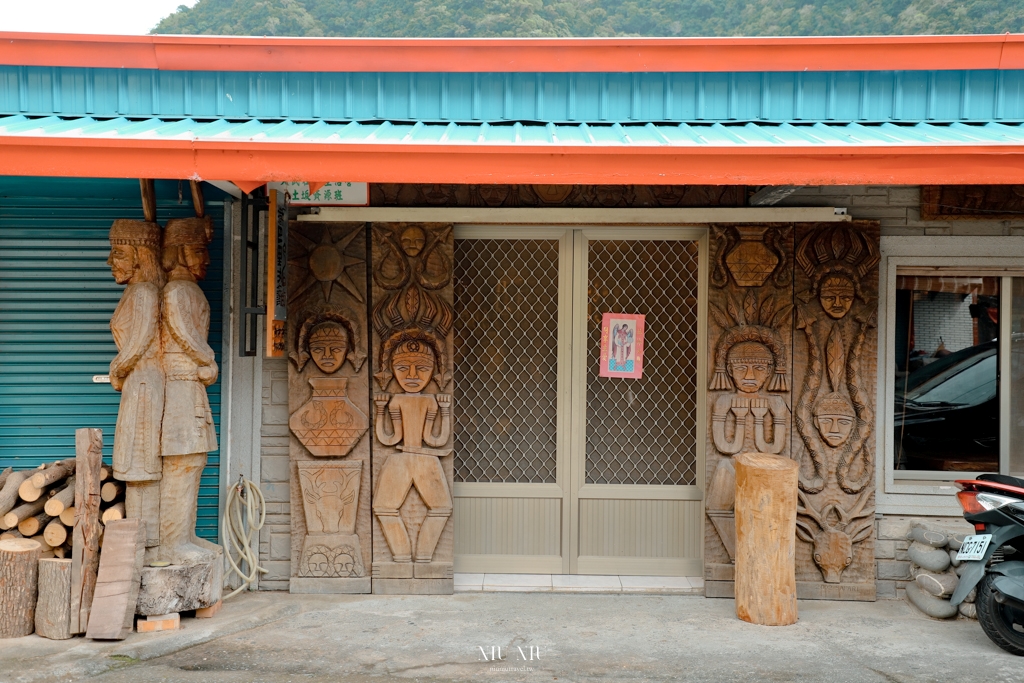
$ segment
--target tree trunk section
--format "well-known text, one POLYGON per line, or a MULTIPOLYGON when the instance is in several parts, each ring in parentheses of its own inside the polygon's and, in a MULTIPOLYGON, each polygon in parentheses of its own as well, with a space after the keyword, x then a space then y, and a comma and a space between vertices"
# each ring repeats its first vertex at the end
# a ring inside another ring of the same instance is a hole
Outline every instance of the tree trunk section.
POLYGON ((68 534, 67 529, 58 518, 48 523, 43 532, 44 539, 52 547, 62 546, 67 539, 68 534))
POLYGON ((101 519, 104 525, 112 521, 120 520, 125 518, 125 504, 123 501, 114 504, 102 511, 101 519))
POLYGON ((94 594, 99 563, 99 548, 102 529, 99 519, 102 458, 102 430, 85 428, 76 430, 76 490, 75 501, 76 515, 73 537, 71 609, 71 634, 86 633, 94 594))
POLYGON ((0 515, 5 515, 15 507, 19 501, 18 490, 21 484, 33 474, 33 470, 14 472, 9 475, 0 493, 0 515))
POLYGON ((29 539, 12 539, 0 541, 0 638, 15 638, 30 635, 34 629, 34 619, 37 596, 38 565, 41 548, 40 544, 29 539))
POLYGON ((736 547, 735 589, 737 617, 748 622, 763 625, 788 625, 797 622, 795 563, 795 540, 797 500, 798 464, 790 459, 763 453, 743 453, 734 457, 736 473, 736 500, 735 505, 736 547))
POLYGON ((56 640, 71 639, 70 624, 72 559, 43 559, 39 562, 38 579, 38 598, 35 617, 35 629, 37 634, 43 637, 56 640))
POLYGON ((52 517, 58 517, 66 509, 74 506, 75 486, 75 477, 73 476, 67 480, 65 487, 44 503, 44 511, 52 517))
POLYGON ((68 477, 74 473, 76 465, 74 458, 56 462, 41 471, 35 473, 31 478, 32 485, 38 489, 43 489, 59 481, 68 477))
MULTIPOLYGON (((10 529, 17 528, 22 521, 42 512, 44 507, 45 501, 41 500, 23 503, 6 514, 0 524, 5 529, 10 529)), ((26 532, 22 531, 23 535, 26 532)))

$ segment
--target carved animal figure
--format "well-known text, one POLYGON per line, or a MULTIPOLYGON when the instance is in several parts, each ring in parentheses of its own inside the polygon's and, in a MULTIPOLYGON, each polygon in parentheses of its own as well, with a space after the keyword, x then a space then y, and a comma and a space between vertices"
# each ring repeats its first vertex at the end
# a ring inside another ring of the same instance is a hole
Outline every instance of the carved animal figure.
POLYGON ((821 571, 826 583, 840 583, 843 571, 853 562, 853 545, 866 539, 872 534, 874 509, 865 509, 872 490, 865 490, 856 501, 852 510, 847 512, 840 504, 829 503, 820 512, 813 507, 807 495, 802 491, 798 492, 798 503, 797 535, 801 540, 813 544, 813 559, 821 571), (816 530, 801 517, 814 523, 816 530))

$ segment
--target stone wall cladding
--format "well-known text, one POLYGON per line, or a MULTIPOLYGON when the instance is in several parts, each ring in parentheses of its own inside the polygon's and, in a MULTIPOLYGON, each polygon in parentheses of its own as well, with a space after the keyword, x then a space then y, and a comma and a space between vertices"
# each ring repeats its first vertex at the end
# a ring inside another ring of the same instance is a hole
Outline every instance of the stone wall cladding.
POLYGON ((1018 220, 962 220, 928 221, 921 220, 919 186, 810 186, 801 188, 780 202, 776 206, 826 206, 845 207, 854 219, 870 219, 880 221, 882 236, 958 235, 981 236, 1024 235, 1024 216, 1018 220))
POLYGON ((288 591, 290 572, 290 530, 288 399, 288 376, 287 359, 265 359, 263 361, 261 447, 261 486, 267 505, 266 523, 260 533, 259 553, 261 566, 270 571, 260 579, 259 589, 288 591))

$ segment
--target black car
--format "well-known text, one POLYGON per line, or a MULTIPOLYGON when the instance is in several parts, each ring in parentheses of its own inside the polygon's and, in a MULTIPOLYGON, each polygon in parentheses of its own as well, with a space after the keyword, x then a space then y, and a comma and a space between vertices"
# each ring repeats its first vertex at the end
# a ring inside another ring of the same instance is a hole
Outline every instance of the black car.
POLYGON ((994 340, 955 352, 926 365, 897 381, 895 400, 894 435, 897 469, 914 470, 971 471, 999 471, 998 343, 994 340))

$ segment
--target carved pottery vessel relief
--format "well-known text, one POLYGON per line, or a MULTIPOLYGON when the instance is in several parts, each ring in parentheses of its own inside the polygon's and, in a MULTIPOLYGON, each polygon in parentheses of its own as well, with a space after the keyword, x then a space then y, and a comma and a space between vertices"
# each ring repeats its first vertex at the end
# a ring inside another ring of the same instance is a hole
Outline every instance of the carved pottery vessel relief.
POLYGON ((291 502, 293 592, 370 592, 369 569, 372 554, 369 472, 369 385, 366 306, 366 224, 322 223, 292 223, 289 230, 287 350, 289 357, 290 454, 292 463, 291 502))
POLYGON ((312 398, 292 415, 289 421, 289 427, 299 440, 315 457, 341 457, 347 455, 358 442, 367 429, 369 424, 365 415, 348 398, 346 390, 349 379, 345 377, 332 378, 311 378, 309 382, 313 388, 312 398))

